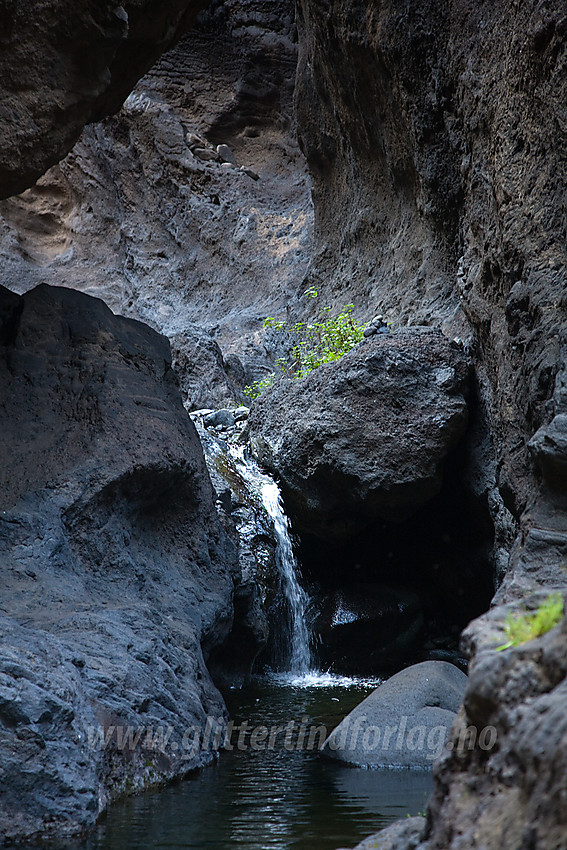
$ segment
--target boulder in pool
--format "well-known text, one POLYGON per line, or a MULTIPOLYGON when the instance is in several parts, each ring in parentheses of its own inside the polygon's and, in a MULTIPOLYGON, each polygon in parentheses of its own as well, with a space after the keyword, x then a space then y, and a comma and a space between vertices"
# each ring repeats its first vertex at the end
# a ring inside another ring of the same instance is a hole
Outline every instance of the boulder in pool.
POLYGON ((431 767, 444 748, 452 724, 463 698, 468 677, 452 664, 441 661, 427 661, 404 669, 378 687, 340 723, 323 744, 322 752, 324 756, 355 766, 370 767, 398 767, 420 769, 431 767))

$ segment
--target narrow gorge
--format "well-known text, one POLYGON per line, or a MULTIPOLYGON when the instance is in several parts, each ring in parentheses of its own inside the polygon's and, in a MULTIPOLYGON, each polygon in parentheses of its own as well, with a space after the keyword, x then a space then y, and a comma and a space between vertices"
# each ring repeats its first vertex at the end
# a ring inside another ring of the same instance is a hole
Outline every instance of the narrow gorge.
POLYGON ((0 384, 0 575, 0 840, 5 844, 113 850, 122 846, 315 850, 567 850, 567 698, 567 509, 565 504, 567 365, 567 14, 560 0, 345 0, 137 0, 9 2, 0 3, 0 384))

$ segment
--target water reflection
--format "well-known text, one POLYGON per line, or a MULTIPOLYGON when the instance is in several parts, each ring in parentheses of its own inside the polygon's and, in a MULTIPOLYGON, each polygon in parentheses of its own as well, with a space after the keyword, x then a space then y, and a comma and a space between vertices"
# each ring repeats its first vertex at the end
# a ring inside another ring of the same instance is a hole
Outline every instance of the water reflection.
MULTIPOLYGON (((279 747, 275 749, 234 751, 223 754, 217 765, 199 772, 183 782, 159 792, 147 793, 114 806, 99 826, 96 835, 85 845, 90 850, 116 850, 127 847, 133 850, 167 849, 224 850, 229 846, 250 850, 335 850, 339 847, 351 847, 360 839, 400 817, 423 810, 431 787, 431 774, 406 771, 369 771, 344 767, 323 761, 316 752, 279 747)), ((370 691, 369 683, 315 684, 294 687, 265 679, 256 682, 243 691, 234 691, 226 696, 232 716, 238 721, 248 719, 251 725, 284 725, 293 719, 299 724, 305 716, 314 724, 323 724, 331 729, 370 691)))

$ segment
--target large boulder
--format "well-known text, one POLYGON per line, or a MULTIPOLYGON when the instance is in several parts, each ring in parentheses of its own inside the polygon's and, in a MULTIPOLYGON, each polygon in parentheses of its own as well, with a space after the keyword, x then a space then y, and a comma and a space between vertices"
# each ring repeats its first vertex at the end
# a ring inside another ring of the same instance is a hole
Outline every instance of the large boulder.
POLYGON ((210 652, 224 641, 231 627, 236 550, 220 524, 198 436, 183 407, 172 370, 168 340, 141 323, 115 316, 101 301, 70 290, 42 286, 20 297, 0 287, 0 572, 2 587, 0 664, 0 841, 73 834, 91 824, 115 796, 171 779, 213 759, 219 740, 194 744, 209 715, 222 725, 225 715, 224 702, 212 682, 205 663, 210 652))
POLYGON ((9 1, 0 7, 0 98, 3 104, 0 119, 0 197, 18 193, 30 186, 52 165, 65 156, 79 136, 85 124, 117 110, 136 82, 183 30, 188 27, 208 0, 125 0, 121 5, 111 1, 75 0, 42 0, 30 7, 9 1))
POLYGON ((468 677, 455 666, 443 661, 426 661, 403 670, 378 687, 340 723, 323 744, 322 752, 326 756, 354 766, 428 768, 442 752, 463 698, 468 677))
POLYGON ((466 395, 469 370, 466 356, 438 330, 427 328, 410 328, 369 338, 336 362, 324 365, 299 381, 284 377, 254 403, 249 420, 251 444, 258 459, 281 479, 288 507, 299 527, 326 539, 347 537, 377 518, 402 520, 434 496, 441 487, 443 462, 467 428, 466 395))

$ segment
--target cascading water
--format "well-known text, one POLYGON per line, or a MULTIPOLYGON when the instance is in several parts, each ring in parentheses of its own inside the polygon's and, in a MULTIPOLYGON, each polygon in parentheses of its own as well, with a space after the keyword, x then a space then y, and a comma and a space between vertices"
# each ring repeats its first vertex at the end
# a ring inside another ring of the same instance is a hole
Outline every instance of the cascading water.
POLYGON ((230 447, 230 453, 238 464, 240 474, 252 487, 258 491, 264 506, 272 520, 276 539, 276 559, 281 581, 281 590, 288 616, 287 633, 287 645, 283 665, 288 672, 297 676, 311 672, 312 665, 309 630, 307 620, 309 597, 300 584, 298 578, 299 569, 293 551, 288 520, 283 508, 280 490, 271 477, 262 472, 254 460, 245 457, 242 447, 230 447))
POLYGON ((290 640, 289 665, 289 672, 296 674, 308 673, 311 668, 311 656, 307 616, 309 597, 298 581, 298 567, 294 554, 290 536, 288 519, 283 509, 281 495, 276 483, 272 482, 262 485, 261 494, 263 503, 273 521, 277 544, 276 557, 281 579, 282 589, 289 611, 289 636, 290 640))

